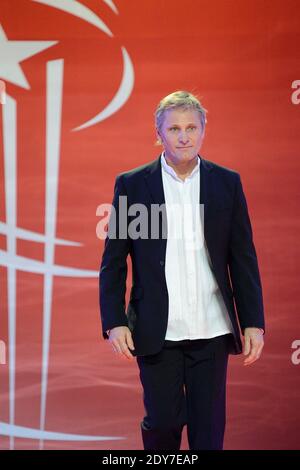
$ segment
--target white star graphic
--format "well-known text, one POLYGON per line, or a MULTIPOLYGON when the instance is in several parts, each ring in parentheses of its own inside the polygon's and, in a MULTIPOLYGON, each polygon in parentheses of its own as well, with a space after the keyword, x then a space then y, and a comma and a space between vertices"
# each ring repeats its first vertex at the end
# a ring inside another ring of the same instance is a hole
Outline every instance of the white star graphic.
POLYGON ((9 41, 1 25, 0 26, 0 78, 14 84, 29 90, 30 86, 25 76, 19 63, 40 52, 56 44, 59 41, 9 41))

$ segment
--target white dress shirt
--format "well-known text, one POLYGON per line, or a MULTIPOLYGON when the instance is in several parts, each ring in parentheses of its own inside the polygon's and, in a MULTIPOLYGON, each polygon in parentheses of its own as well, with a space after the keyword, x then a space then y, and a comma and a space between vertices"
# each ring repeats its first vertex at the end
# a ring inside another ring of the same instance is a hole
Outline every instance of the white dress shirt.
POLYGON ((175 340, 209 338, 233 332, 231 322, 221 293, 210 266, 210 258, 205 244, 200 213, 200 158, 190 175, 186 177, 184 181, 179 178, 173 168, 167 164, 163 151, 161 156, 162 176, 166 207, 168 230, 165 271, 169 300, 168 325, 165 340, 175 340))

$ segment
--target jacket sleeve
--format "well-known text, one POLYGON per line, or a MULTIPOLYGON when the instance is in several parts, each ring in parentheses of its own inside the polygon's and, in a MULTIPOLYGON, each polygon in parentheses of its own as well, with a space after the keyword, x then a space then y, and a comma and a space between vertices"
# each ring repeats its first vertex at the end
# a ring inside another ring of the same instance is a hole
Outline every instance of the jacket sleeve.
POLYGON ((251 224, 248 212, 247 204, 240 177, 241 176, 237 175, 234 200, 229 251, 229 268, 235 303, 241 330, 243 334, 246 327, 255 327, 265 329, 262 288, 256 251, 253 241, 253 236, 251 224))
POLYGON ((127 272, 127 258, 130 247, 130 240, 128 236, 127 221, 127 210, 122 212, 121 216, 123 223, 123 228, 119 223, 119 215, 122 205, 121 199, 127 198, 126 190, 122 180, 122 176, 118 175, 115 182, 114 195, 112 203, 113 208, 109 219, 107 236, 105 240, 104 249, 100 269, 99 281, 100 307, 102 327, 102 334, 104 339, 108 339, 107 331, 117 326, 128 326, 127 317, 125 311, 125 300, 127 272))

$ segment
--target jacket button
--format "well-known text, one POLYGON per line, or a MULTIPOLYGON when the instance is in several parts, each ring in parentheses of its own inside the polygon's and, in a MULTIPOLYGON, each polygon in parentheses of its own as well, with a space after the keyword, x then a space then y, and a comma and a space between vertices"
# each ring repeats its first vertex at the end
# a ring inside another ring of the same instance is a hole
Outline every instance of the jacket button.
POLYGON ((162 260, 160 260, 160 265, 163 266, 164 266, 164 261, 162 260))

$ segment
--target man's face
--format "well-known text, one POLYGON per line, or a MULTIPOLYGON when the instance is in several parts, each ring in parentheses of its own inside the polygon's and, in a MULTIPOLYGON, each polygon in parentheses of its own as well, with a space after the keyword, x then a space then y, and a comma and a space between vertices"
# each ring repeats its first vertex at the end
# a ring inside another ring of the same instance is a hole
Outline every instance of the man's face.
POLYGON ((163 123, 160 130, 157 130, 157 134, 161 139, 165 152, 165 156, 170 159, 173 163, 188 162, 195 158, 201 148, 205 133, 202 127, 199 112, 193 109, 183 110, 179 108, 166 110, 163 117, 163 123))

